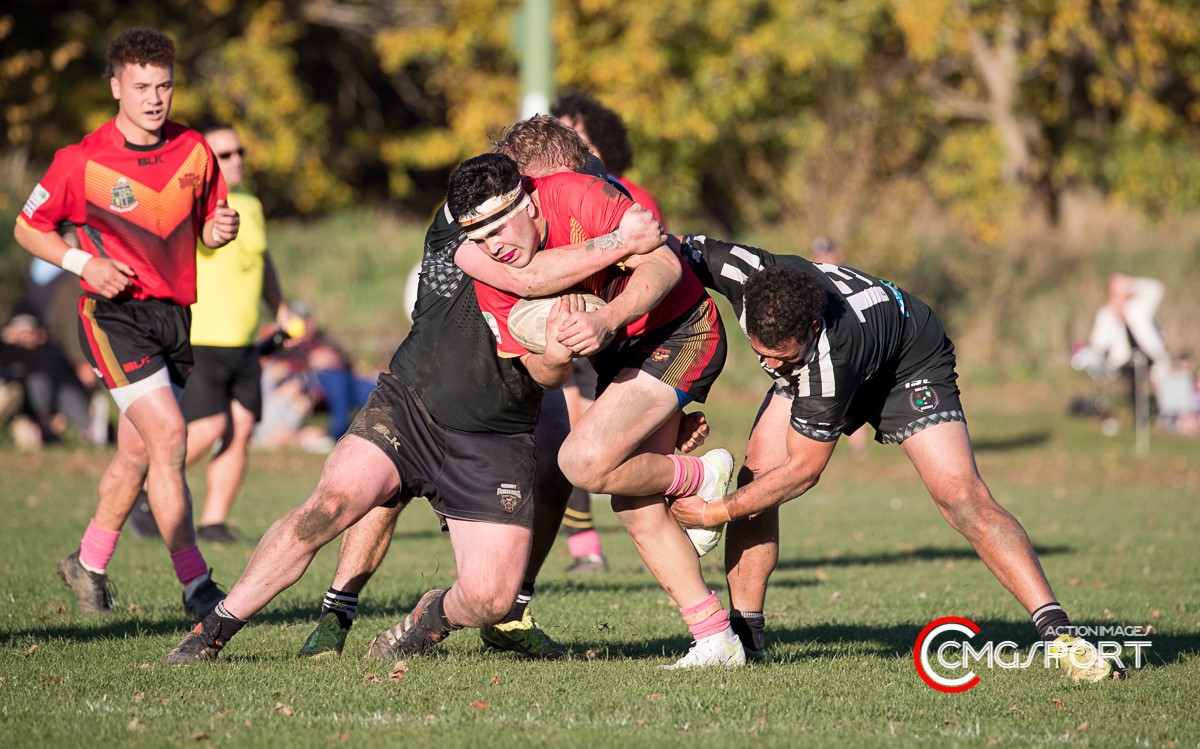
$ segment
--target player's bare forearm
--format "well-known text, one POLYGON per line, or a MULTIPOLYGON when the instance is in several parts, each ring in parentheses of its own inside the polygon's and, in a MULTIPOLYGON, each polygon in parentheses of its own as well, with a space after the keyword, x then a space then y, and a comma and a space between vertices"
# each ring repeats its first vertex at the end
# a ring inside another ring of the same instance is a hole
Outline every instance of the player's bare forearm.
POLYGON ((20 221, 15 224, 14 237, 18 244, 31 254, 45 261, 61 267, 64 255, 71 248, 56 232, 41 232, 27 226, 20 221))
POLYGON ((636 265, 624 290, 599 312, 603 312, 613 329, 618 329, 641 317, 654 309, 680 280, 682 276, 682 266, 672 251, 664 246, 647 255, 642 256, 636 265))
POLYGON ((544 354, 528 354, 521 357, 523 363, 531 376, 543 389, 550 390, 558 389, 564 386, 571 376, 573 369, 569 358, 564 361, 549 358, 544 354))
POLYGON ((627 255, 620 250, 620 243, 591 240, 582 243, 544 250, 536 253, 530 263, 524 268, 516 268, 493 261, 473 242, 464 242, 455 253, 455 263, 468 275, 488 285, 524 298, 544 297, 559 293, 574 286, 595 273, 623 259, 627 255))

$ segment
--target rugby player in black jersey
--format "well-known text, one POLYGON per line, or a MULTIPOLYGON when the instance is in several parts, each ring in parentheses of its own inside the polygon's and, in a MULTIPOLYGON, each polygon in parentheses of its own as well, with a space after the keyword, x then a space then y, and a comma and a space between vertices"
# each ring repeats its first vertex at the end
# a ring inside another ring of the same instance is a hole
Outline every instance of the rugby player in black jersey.
MULTIPOLYGON (((304 504, 281 517, 264 535, 243 574, 226 599, 164 658, 165 663, 182 664, 214 660, 228 639, 271 600, 301 577, 318 550, 376 507, 425 495, 448 528, 459 577, 448 590, 429 590, 401 623, 377 636, 370 649, 377 658, 419 654, 461 627, 483 627, 499 622, 512 607, 530 559, 534 473, 533 431, 544 387, 559 387, 570 372, 570 352, 558 345, 548 346, 547 354, 503 360, 495 354, 495 340, 480 311, 472 281, 452 264, 460 229, 436 218, 426 244, 422 295, 415 310, 413 330, 401 344, 377 388, 326 462, 316 489, 304 504)), ((544 257, 540 273, 550 283, 568 286, 623 258, 661 246, 661 231, 649 210, 630 210, 616 231, 577 246, 544 257)), ((551 317, 561 321, 571 311, 565 308, 551 317)), ((549 541, 561 516, 561 505, 549 541)))
POLYGON ((1068 676, 1077 681, 1097 681, 1108 677, 1112 668, 1085 642, 1066 633, 1071 623, 1056 599, 1021 523, 995 501, 977 469, 956 382, 954 348, 936 314, 924 302, 894 285, 850 267, 821 263, 694 235, 682 238, 682 255, 705 284, 728 297, 764 370, 774 379, 753 427, 737 491, 718 502, 706 503, 696 498, 679 499, 671 508, 685 526, 708 527, 727 521, 726 568, 735 626, 749 656, 763 657, 763 610, 768 579, 778 560, 778 506, 815 486, 840 437, 868 423, 875 428, 877 442, 901 444, 946 521, 970 542, 986 566, 1029 612, 1039 635, 1061 653, 1083 651, 1079 657, 1057 659, 1068 676))

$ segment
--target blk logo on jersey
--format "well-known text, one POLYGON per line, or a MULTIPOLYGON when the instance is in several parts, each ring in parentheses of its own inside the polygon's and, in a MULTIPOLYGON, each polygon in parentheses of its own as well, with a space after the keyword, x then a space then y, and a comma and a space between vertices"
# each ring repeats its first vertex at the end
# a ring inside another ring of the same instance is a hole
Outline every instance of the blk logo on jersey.
POLYGON ((118 213, 127 213, 137 208, 138 202, 134 194, 133 188, 124 177, 121 177, 111 189, 112 199, 110 209, 118 213))
POLYGON ((497 489, 497 494, 499 498, 501 505, 505 511, 510 513, 514 512, 516 505, 521 499, 521 493, 519 488, 516 484, 502 483, 497 489))
POLYGON ((376 423, 371 428, 385 439, 394 451, 400 451, 400 444, 397 438, 391 435, 389 428, 385 425, 380 423, 376 423))
POLYGON ((162 154, 158 154, 151 157, 142 157, 137 160, 138 166, 142 167, 151 166, 162 163, 162 154))

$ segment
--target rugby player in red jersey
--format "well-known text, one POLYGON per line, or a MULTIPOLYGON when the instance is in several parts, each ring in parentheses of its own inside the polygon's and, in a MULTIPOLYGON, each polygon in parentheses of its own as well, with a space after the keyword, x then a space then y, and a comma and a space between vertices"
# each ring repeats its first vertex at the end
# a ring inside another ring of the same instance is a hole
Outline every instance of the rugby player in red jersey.
POLYGON ((238 235, 239 216, 225 204, 226 188, 210 148, 200 134, 167 119, 172 101, 175 46, 163 33, 148 29, 129 29, 116 36, 108 46, 107 61, 112 96, 118 103, 118 115, 77 144, 61 149, 18 215, 14 237, 29 253, 79 275, 83 292, 78 304, 82 347, 120 409, 116 453, 99 482, 99 503, 77 550, 61 561, 57 570, 86 613, 112 613, 106 569, 123 525, 145 481, 154 514, 183 589, 184 612, 197 621, 215 608, 223 596, 195 542, 190 501, 184 477, 186 426, 176 398, 192 366, 189 305, 196 299, 195 247, 197 239, 217 249, 238 235), (63 221, 77 225, 81 249, 72 249, 55 231, 63 221))
MULTIPOLYGON (((725 361, 724 333, 716 307, 697 279, 671 250, 664 248, 592 275, 576 285, 610 302, 595 312, 573 311, 554 336, 579 356, 593 356, 598 376, 598 399, 573 429, 560 450, 559 463, 571 484, 591 492, 612 495, 614 510, 631 535, 646 566, 675 601, 697 643, 673 668, 744 663, 742 645, 729 627, 727 612, 703 580, 696 551, 669 511, 662 496, 710 496, 725 490, 732 476, 732 457, 724 450, 713 450, 702 458, 673 455, 683 406, 694 400, 702 402, 725 361)), ((604 179, 562 170, 539 178, 522 178, 513 159, 501 153, 480 156, 463 163, 451 176, 447 205, 473 243, 495 262, 490 266, 520 271, 538 252, 609 232, 635 203, 604 179)), ((523 282, 520 273, 493 273, 476 262, 465 270, 489 284, 477 283, 476 293, 491 322, 501 354, 518 358, 529 354, 508 335, 506 320, 523 282)), ((569 129, 551 117, 539 116, 514 124, 499 143, 500 150, 520 154, 521 163, 537 164, 536 154, 567 142, 552 135, 569 129)), ((473 264, 464 245, 455 261, 473 264)))

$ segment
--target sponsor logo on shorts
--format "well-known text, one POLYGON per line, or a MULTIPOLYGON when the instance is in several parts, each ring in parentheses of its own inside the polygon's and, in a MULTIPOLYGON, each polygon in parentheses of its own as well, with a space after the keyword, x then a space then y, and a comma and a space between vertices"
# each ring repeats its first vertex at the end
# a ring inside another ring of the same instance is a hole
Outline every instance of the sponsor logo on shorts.
POLYGON ((50 198, 50 194, 39 182, 34 188, 24 205, 23 214, 28 218, 32 218, 34 212, 50 198))
POLYGON ((910 405, 916 412, 926 412, 934 409, 939 405, 940 400, 937 394, 932 388, 927 385, 927 380, 912 381, 914 382, 905 383, 905 388, 910 390, 909 399, 910 405))
POLYGON ((510 513, 514 512, 516 505, 521 499, 521 493, 519 488, 516 484, 506 483, 501 483, 497 489, 497 493, 501 505, 505 511, 510 513))
POLYGON ((124 372, 129 373, 142 368, 150 362, 150 356, 146 356, 141 359, 136 361, 126 362, 121 365, 124 372))
POLYGON ((656 348, 652 353, 650 359, 654 362, 660 362, 667 361, 671 355, 670 349, 664 348, 656 348))
POLYGON ((392 435, 389 429, 385 424, 377 423, 372 426, 372 430, 382 436, 394 450, 399 451, 400 449, 400 444, 398 439, 392 435))
POLYGON ((125 213, 133 210, 137 206, 138 202, 134 194, 133 187, 128 183, 125 177, 120 177, 116 185, 111 188, 112 202, 110 209, 119 213, 125 213))

